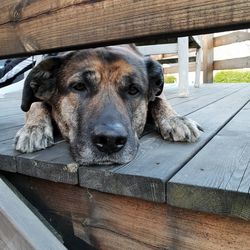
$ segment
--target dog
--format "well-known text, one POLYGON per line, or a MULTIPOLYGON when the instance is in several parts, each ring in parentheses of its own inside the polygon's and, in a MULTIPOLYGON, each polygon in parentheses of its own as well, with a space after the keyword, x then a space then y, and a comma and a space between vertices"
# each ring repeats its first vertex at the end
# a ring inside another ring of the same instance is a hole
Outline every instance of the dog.
POLYGON ((34 67, 25 80, 21 107, 26 113, 25 125, 17 133, 15 139, 15 149, 24 153, 28 153, 47 148, 53 145, 53 125, 52 120, 54 120, 62 135, 69 143, 73 158, 79 165, 98 165, 125 164, 133 160, 137 152, 139 144, 139 139, 144 129, 147 117, 151 117, 164 140, 187 142, 194 142, 199 138, 202 129, 195 121, 178 115, 171 107, 162 92, 164 84, 163 72, 160 64, 149 57, 142 56, 135 45, 121 45, 75 51, 47 58, 34 67))

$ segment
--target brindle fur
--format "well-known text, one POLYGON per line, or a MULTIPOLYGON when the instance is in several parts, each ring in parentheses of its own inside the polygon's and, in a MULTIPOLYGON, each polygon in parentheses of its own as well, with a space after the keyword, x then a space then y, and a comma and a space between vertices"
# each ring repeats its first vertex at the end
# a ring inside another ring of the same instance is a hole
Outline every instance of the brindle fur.
POLYGON ((22 109, 28 111, 25 125, 16 135, 16 149, 22 152, 31 152, 48 147, 53 144, 53 139, 51 118, 56 122, 64 138, 69 141, 72 154, 75 160, 80 164, 118 164, 127 163, 135 157, 139 143, 138 139, 142 133, 146 122, 148 110, 150 112, 163 138, 168 140, 193 142, 199 137, 200 133, 198 124, 191 120, 180 116, 173 110, 161 93, 163 86, 163 78, 161 66, 156 62, 148 58, 141 56, 134 46, 126 46, 122 45, 71 52, 65 55, 46 59, 33 69, 27 78, 24 87, 22 109), (122 149, 117 152, 108 153, 100 151, 93 143, 92 135, 96 129, 96 124, 104 124, 107 128, 113 124, 120 124, 125 130, 127 140, 122 149), (133 85, 139 92, 135 95, 129 94, 129 88, 133 85), (77 84, 77 89, 73 88, 77 84))

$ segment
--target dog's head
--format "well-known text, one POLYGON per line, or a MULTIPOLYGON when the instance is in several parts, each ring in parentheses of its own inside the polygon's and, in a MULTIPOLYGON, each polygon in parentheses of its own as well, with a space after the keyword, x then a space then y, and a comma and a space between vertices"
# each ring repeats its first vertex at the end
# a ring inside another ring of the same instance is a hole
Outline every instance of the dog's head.
POLYGON ((132 46, 113 46, 108 47, 93 49, 71 52, 67 54, 55 57, 48 58, 33 68, 26 80, 23 92, 22 110, 28 111, 32 102, 38 99, 48 103, 52 109, 52 115, 64 137, 68 140, 75 160, 81 164, 101 164, 126 163, 132 160, 137 152, 138 144, 138 138, 143 131, 147 117, 148 103, 162 92, 163 84, 163 78, 161 65, 149 58, 145 58, 139 54, 137 50, 132 46))

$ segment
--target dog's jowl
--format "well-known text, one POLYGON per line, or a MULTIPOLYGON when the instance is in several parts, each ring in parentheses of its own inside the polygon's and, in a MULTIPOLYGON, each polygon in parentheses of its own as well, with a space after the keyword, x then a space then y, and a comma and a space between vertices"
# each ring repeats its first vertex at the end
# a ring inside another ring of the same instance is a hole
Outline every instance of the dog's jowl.
POLYGON ((149 111, 164 140, 194 142, 200 135, 199 127, 197 123, 189 119, 178 116, 165 99, 161 93, 163 88, 163 76, 160 64, 139 54, 134 46, 128 45, 126 46, 116 46, 77 51, 54 57, 49 57, 32 69, 25 82, 23 93, 22 109, 27 112, 25 126, 17 133, 15 143, 16 149, 22 152, 31 152, 43 149, 53 144, 52 120, 55 121, 64 138, 69 142, 72 154, 76 162, 87 165, 100 164, 120 164, 127 163, 135 157, 139 144, 139 138, 143 131, 149 111))

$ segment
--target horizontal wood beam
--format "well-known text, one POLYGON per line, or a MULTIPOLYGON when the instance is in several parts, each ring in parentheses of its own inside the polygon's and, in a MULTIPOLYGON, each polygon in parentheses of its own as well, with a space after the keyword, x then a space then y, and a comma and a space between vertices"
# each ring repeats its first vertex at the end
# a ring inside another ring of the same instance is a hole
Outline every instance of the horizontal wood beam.
POLYGON ((154 45, 138 46, 139 51, 144 55, 157 55, 167 53, 165 54, 171 53, 169 54, 177 53, 178 49, 177 48, 177 43, 172 43, 170 44, 164 44, 154 45))
POLYGON ((242 28, 250 26, 250 5, 249 0, 236 0, 232 1, 224 0, 214 0, 208 1, 202 0, 194 0, 190 5, 190 1, 184 0, 173 1, 157 0, 136 1, 128 0, 98 0, 94 1, 86 0, 75 0, 53 1, 47 0, 39 1, 33 0, 29 1, 23 0, 1 0, 1 6, 0 29, 0 54, 2 58, 20 55, 29 54, 41 53, 58 50, 67 50, 75 48, 83 48, 139 41, 154 38, 180 36, 242 28))
MULTIPOLYGON (((242 58, 238 58, 223 60, 218 60, 213 63, 214 70, 218 70, 237 69, 250 68, 250 57, 246 57, 242 58)), ((168 67, 164 67, 164 74, 169 74, 178 73, 178 64, 173 64, 168 67)), ((194 60, 191 58, 190 59, 189 68, 189 72, 194 72, 195 70, 195 62, 191 62, 194 60)), ((164 59, 160 59, 159 61, 164 63, 164 59)), ((203 69, 203 66, 201 66, 201 69, 203 69)), ((166 61, 168 60, 167 58, 166 61)))
POLYGON ((250 56, 248 57, 240 58, 236 58, 232 59, 222 60, 214 61, 214 70, 220 70, 233 69, 237 69, 250 68, 250 56))
MULTIPOLYGON (((172 58, 166 58, 158 59, 157 61, 161 63, 162 64, 171 64, 178 63, 178 58, 176 57, 172 58)), ((196 57, 195 56, 191 56, 190 58, 189 56, 189 62, 194 62, 196 61, 196 57)))
POLYGON ((72 185, 51 182, 16 174, 9 174, 8 178, 23 194, 33 205, 37 207, 44 217, 50 219, 51 223, 64 238, 65 244, 68 247, 76 246, 76 241, 72 241, 70 246, 69 239, 74 236, 78 236, 78 241, 82 240, 86 241, 98 249, 108 250, 125 249, 150 250, 165 249, 219 249, 223 250, 234 249, 248 249, 250 242, 250 223, 240 219, 231 218, 191 211, 173 207, 163 204, 148 202, 142 200, 103 193, 72 185))
MULTIPOLYGON (((178 64, 174 64, 168 67, 164 67, 164 74, 171 74, 178 73, 178 64)), ((189 72, 194 72, 195 70, 196 65, 195 62, 190 62, 189 65, 189 72)))
POLYGON ((238 32, 233 32, 229 34, 223 35, 218 37, 214 37, 213 42, 213 46, 215 47, 222 46, 234 43, 241 42, 245 41, 250 40, 250 34, 249 32, 237 31, 238 32))

